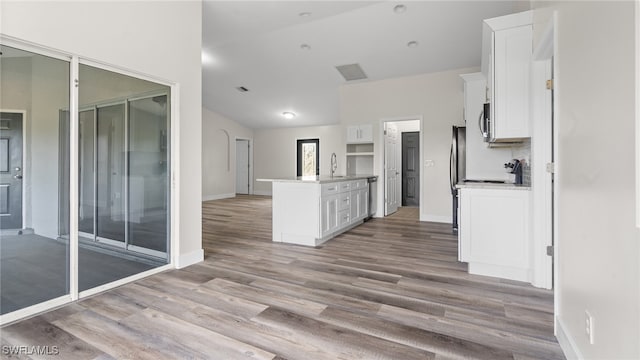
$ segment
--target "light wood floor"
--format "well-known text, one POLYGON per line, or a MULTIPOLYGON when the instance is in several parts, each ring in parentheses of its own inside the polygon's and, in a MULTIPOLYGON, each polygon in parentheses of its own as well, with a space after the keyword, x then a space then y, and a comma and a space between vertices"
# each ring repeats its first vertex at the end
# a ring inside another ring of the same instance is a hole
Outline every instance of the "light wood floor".
POLYGON ((113 358, 122 359, 247 359, 565 359, 553 335, 552 293, 523 284, 467 274, 465 265, 456 261, 457 244, 449 225, 418 222, 417 208, 404 208, 386 219, 374 219, 316 248, 271 243, 271 199, 266 197, 242 196, 236 198, 203 203, 203 232, 206 261, 182 270, 168 271, 2 329, 2 345, 56 345, 63 359, 113 358))

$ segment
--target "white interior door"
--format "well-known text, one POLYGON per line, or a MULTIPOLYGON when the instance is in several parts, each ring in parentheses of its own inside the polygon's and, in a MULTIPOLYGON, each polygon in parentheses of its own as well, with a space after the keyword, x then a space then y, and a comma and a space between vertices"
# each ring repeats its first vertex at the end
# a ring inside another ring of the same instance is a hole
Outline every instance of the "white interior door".
POLYGON ((385 155, 385 216, 392 214, 398 210, 400 198, 399 194, 400 188, 400 174, 398 166, 398 154, 399 150, 398 137, 398 130, 395 124, 391 123, 385 123, 385 149, 384 147, 385 155))
POLYGON ((249 176, 249 140, 241 139, 236 139, 236 194, 249 194, 249 185, 250 181, 249 176))

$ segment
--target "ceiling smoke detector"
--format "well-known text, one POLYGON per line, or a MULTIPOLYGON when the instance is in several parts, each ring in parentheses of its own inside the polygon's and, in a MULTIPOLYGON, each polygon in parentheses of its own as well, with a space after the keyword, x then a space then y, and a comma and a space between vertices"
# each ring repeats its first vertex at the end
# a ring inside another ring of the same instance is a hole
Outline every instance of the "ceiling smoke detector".
POLYGON ((307 17, 311 16, 311 12, 302 12, 298 14, 300 17, 307 17))
POLYGON ((300 47, 302 50, 309 50, 311 49, 310 45, 306 44, 301 44, 300 47))
POLYGON ((408 47, 410 48, 414 48, 418 46, 418 42, 416 41, 409 41, 407 44, 408 47))
POLYGON ((336 68, 344 78, 347 81, 352 81, 366 79, 368 78, 359 64, 351 64, 336 66, 336 68))

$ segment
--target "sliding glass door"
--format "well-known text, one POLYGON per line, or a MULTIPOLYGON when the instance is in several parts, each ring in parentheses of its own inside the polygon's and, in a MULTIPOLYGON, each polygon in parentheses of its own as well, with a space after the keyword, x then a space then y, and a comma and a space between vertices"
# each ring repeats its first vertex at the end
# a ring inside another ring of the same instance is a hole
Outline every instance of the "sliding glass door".
POLYGON ((83 291, 167 263, 169 258, 169 162, 169 87, 83 64, 80 64, 80 97, 78 153, 79 173, 78 222, 81 248, 93 251, 79 254, 79 290, 83 291), (104 254, 99 260, 93 257, 94 253, 104 254))
POLYGON ((168 228, 169 199, 168 195, 169 179, 168 169, 169 165, 168 116, 168 99, 166 94, 139 98, 129 101, 128 145, 128 212, 129 216, 128 243, 130 249, 154 256, 166 256, 168 248, 168 228))
POLYGON ((170 257, 170 191, 171 151, 170 86, 107 70, 71 56, 47 50, 41 56, 33 46, 13 42, 7 47, 3 38, 0 47, 0 188, 0 324, 25 317, 94 293, 111 286, 123 283, 122 279, 168 264, 170 257))

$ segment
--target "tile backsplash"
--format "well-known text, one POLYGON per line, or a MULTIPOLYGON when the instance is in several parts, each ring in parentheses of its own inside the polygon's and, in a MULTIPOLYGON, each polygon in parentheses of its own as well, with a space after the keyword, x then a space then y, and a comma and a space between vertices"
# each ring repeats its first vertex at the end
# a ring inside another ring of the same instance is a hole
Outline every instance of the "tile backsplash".
POLYGON ((520 145, 512 148, 512 153, 514 158, 519 160, 522 162, 523 178, 523 184, 527 186, 531 186, 531 139, 527 139, 520 145))

